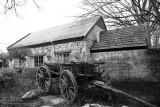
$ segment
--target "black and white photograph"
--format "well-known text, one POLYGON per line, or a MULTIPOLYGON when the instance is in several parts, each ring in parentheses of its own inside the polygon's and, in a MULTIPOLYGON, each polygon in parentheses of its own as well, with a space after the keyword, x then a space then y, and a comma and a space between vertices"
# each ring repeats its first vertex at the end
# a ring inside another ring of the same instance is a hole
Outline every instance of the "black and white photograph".
POLYGON ((160 0, 0 0, 0 107, 160 107, 160 0))

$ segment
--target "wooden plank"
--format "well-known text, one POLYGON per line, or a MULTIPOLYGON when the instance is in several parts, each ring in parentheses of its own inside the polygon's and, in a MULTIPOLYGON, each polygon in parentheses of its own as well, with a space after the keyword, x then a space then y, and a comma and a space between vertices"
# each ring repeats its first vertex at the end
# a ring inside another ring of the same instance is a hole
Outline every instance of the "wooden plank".
POLYGON ((102 88, 112 91, 117 93, 122 94, 133 99, 146 105, 150 107, 158 107, 150 103, 138 98, 131 95, 123 91, 117 89, 113 87, 108 85, 107 83, 100 81, 94 81, 93 84, 102 88))

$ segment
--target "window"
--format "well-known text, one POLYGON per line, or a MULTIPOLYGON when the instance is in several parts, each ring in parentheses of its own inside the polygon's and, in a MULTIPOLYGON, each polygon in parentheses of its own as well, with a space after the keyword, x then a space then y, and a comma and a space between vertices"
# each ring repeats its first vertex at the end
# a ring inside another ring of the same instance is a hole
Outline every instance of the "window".
POLYGON ((20 67, 25 63, 23 62, 27 59, 23 58, 19 58, 19 67, 20 67))
POLYGON ((39 67, 42 63, 43 65, 43 56, 34 56, 34 63, 35 67, 39 67))
POLYGON ((56 58, 58 62, 69 62, 69 53, 56 53, 55 56, 56 54, 56 58))

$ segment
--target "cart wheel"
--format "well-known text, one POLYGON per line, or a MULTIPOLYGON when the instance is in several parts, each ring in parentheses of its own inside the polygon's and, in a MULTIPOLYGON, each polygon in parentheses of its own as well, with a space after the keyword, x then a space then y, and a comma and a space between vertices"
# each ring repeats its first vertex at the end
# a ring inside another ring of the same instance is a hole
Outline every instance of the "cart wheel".
POLYGON ((51 90, 52 82, 51 72, 50 72, 48 67, 46 66, 41 66, 38 70, 36 76, 37 81, 39 89, 43 92, 47 93, 51 90))
POLYGON ((73 74, 68 70, 65 70, 61 72, 60 75, 59 85, 61 94, 64 99, 68 101, 67 102, 70 104, 73 103, 76 99, 78 92, 77 83, 75 78, 73 74))

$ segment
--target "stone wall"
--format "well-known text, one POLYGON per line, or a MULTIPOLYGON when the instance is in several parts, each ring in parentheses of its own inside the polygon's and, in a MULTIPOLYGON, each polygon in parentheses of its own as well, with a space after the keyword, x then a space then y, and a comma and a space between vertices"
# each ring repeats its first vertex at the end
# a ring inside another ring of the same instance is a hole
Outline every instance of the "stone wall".
POLYGON ((69 61, 87 61, 90 56, 90 53, 87 51, 86 46, 86 41, 77 41, 73 42, 65 43, 53 45, 40 47, 34 48, 30 48, 33 55, 40 54, 44 53, 45 54, 44 58, 44 62, 48 62, 47 56, 52 56, 53 59, 52 62, 57 62, 57 60, 55 56, 55 52, 58 52, 70 50, 69 61))
MULTIPOLYGON (((45 54, 44 58, 44 62, 47 62, 48 58, 47 60, 47 56, 53 56, 54 50, 54 46, 52 45, 48 46, 46 46, 34 48, 29 48, 31 49, 31 53, 32 55, 41 54, 45 54)), ((29 56, 27 62, 29 63, 31 59, 30 58, 29 56)))
POLYGON ((129 80, 135 79, 133 80, 140 79, 150 81, 159 81, 160 79, 160 51, 156 50, 150 50, 142 49, 140 50, 129 50, 121 51, 105 52, 91 53, 91 56, 94 61, 103 61, 107 62, 103 65, 102 69, 103 67, 109 74, 113 79, 131 79, 129 80))
POLYGON ((70 56, 69 57, 70 61, 76 61, 74 62, 79 61, 86 61, 88 57, 88 54, 86 52, 86 41, 75 41, 77 42, 72 42, 60 44, 55 45, 55 49, 56 53, 58 51, 65 51, 70 50, 71 52, 70 51, 70 56))

